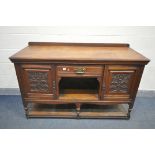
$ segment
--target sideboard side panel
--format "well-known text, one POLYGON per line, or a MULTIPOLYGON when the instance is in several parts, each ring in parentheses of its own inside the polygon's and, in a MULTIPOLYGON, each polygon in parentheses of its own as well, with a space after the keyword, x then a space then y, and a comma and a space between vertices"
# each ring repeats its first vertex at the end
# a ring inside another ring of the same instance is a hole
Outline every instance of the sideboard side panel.
POLYGON ((27 107, 27 104, 25 100, 24 99, 24 95, 25 97, 24 92, 24 85, 22 79, 21 69, 21 65, 18 63, 14 63, 16 74, 18 80, 18 84, 20 89, 21 94, 24 107, 25 111, 27 107))

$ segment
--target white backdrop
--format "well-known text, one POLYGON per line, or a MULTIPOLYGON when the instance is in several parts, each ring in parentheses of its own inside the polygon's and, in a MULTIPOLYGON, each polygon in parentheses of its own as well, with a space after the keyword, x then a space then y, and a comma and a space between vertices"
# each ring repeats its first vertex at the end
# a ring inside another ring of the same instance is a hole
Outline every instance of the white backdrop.
POLYGON ((139 89, 142 90, 155 90, 155 84, 154 80, 155 76, 155 27, 123 27, 66 27, 21 27, 15 26, 16 27, 9 26, 11 27, 0 27, 0 88, 18 88, 18 85, 15 73, 13 64, 9 61, 8 57, 26 46, 29 41, 49 41, 58 42, 56 41, 63 42, 94 42, 125 43, 129 43, 131 47, 150 59, 152 60, 146 67, 142 79, 139 89))

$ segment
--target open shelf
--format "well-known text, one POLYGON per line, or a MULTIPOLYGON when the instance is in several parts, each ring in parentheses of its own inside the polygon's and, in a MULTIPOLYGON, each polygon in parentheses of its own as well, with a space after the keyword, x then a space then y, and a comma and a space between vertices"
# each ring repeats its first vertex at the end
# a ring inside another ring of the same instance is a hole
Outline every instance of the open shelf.
POLYGON ((60 100, 66 100, 64 99, 71 100, 95 100, 93 101, 98 100, 98 92, 96 90, 84 89, 86 90, 80 89, 64 89, 60 92, 59 97, 60 100))
MULTIPOLYGON (((113 117, 122 118, 127 118, 127 105, 123 104, 115 105, 99 105, 83 104, 81 107, 81 109, 79 115, 80 118, 115 118, 113 117)), ((29 110, 28 115, 30 117, 55 117, 76 118, 77 116, 76 108, 74 104, 65 104, 59 105, 41 104, 32 104, 32 106, 29 110)))
POLYGON ((84 104, 82 108, 81 107, 80 116, 82 118, 95 118, 93 117, 101 118, 105 118, 109 117, 107 118, 116 117, 127 117, 127 105, 123 104, 125 105, 121 104, 115 105, 96 105, 84 104))
POLYGON ((75 105, 71 104, 57 105, 49 104, 51 105, 47 104, 31 104, 31 108, 30 108, 28 113, 29 117, 76 117, 76 114, 75 105))
POLYGON ((60 80, 59 87, 59 99, 62 100, 91 100, 95 101, 99 99, 99 84, 97 80, 97 78, 80 78, 64 77, 60 80))

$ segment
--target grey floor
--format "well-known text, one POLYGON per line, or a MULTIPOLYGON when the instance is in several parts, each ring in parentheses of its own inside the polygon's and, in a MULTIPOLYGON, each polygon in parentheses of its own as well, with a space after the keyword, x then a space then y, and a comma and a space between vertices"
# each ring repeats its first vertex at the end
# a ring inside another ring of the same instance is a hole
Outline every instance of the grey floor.
POLYGON ((56 129, 60 128, 64 129, 69 128, 78 129, 82 128, 83 129, 101 129, 105 128, 112 129, 120 129, 118 128, 125 129, 134 129, 140 129, 155 128, 155 98, 144 98, 140 97, 136 98, 135 105, 133 110, 131 113, 131 118, 130 120, 108 119, 78 119, 80 120, 74 119, 55 119, 51 118, 45 119, 44 118, 40 119, 26 119, 24 113, 21 97, 17 95, 12 96, 10 95, 1 95, 0 98, 0 128, 6 128, 4 129, 11 128, 18 128, 22 129, 25 128, 27 129, 32 128, 36 129, 37 128, 45 129, 50 128, 56 129))

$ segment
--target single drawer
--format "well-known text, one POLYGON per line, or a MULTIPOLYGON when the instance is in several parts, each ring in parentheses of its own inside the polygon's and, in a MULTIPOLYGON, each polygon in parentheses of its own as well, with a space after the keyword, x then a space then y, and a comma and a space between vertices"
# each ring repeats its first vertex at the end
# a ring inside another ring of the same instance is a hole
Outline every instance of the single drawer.
POLYGON ((90 66, 76 65, 68 66, 70 65, 66 66, 65 65, 63 66, 57 66, 57 75, 59 76, 63 76, 67 75, 65 76, 71 75, 76 76, 80 75, 78 76, 92 76, 90 75, 95 76, 102 76, 103 71, 103 67, 101 66, 90 66))

